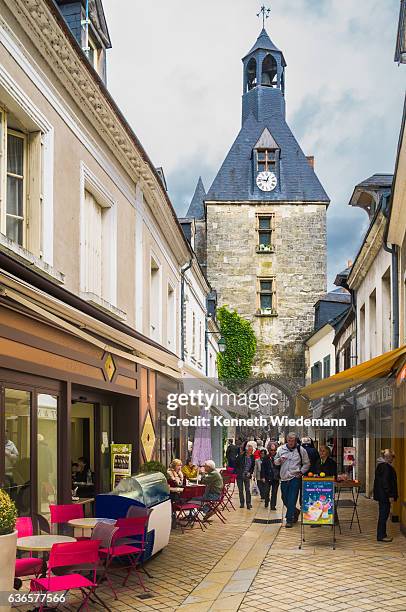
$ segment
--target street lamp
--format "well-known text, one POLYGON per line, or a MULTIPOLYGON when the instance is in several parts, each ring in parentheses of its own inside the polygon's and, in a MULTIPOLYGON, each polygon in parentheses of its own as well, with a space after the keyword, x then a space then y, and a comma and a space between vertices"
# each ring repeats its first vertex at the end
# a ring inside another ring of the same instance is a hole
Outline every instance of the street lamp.
POLYGON ((226 342, 224 338, 222 337, 221 337, 218 342, 218 346, 219 350, 220 353, 224 353, 226 349, 226 342))

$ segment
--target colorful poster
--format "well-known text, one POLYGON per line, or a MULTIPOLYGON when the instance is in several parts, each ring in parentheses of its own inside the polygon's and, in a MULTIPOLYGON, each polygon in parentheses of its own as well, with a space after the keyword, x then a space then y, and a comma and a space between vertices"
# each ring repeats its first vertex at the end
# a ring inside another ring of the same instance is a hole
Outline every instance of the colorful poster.
POLYGON ((326 478, 303 478, 302 483, 302 512, 303 524, 308 525, 333 525, 334 519, 334 480, 326 478))
POLYGON ((343 452, 343 465, 346 466, 354 466, 355 464, 355 455, 356 451, 355 447, 344 447, 343 452))
POLYGON ((131 460, 132 444, 111 444, 111 469, 112 487, 114 488, 122 478, 131 476, 131 460))

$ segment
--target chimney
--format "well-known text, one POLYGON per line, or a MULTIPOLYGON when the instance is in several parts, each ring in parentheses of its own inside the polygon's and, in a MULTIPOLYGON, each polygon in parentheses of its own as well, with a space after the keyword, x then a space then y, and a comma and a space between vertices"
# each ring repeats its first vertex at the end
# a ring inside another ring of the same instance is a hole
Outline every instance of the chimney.
POLYGON ((306 158, 310 166, 310 167, 314 169, 314 156, 306 156, 306 158))

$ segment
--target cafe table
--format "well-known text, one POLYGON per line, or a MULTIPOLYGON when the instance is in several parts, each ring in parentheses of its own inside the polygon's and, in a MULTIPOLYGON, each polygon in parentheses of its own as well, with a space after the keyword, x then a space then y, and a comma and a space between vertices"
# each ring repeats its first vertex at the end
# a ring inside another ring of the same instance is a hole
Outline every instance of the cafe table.
POLYGON ((40 535, 26 536, 17 539, 17 549, 23 551, 37 552, 42 553, 42 571, 41 573, 42 577, 46 577, 47 565, 47 557, 49 552, 54 544, 75 542, 76 538, 68 536, 43 534, 45 535, 40 535))
POLYGON ((102 518, 86 517, 84 518, 72 519, 68 521, 68 524, 76 529, 82 529, 82 536, 84 536, 86 530, 90 531, 95 528, 98 523, 102 522, 110 524, 116 524, 116 519, 102 518))

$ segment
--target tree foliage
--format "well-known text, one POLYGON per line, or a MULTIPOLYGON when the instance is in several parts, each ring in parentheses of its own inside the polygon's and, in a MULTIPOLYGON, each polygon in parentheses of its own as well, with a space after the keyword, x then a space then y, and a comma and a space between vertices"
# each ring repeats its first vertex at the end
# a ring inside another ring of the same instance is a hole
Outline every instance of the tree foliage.
POLYGON ((217 317, 222 337, 224 338, 226 347, 225 352, 218 354, 218 378, 231 388, 237 388, 251 376, 252 365, 256 350, 256 338, 250 322, 244 319, 235 311, 230 311, 225 305, 217 310, 217 317))

